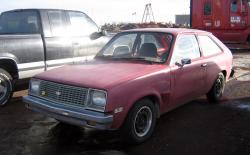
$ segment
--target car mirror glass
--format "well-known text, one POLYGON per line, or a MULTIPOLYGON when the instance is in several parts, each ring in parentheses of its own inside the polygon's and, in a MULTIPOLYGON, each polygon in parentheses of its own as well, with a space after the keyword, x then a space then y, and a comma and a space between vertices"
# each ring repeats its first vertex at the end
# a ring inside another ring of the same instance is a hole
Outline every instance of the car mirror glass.
POLYGON ((101 32, 100 32, 102 36, 107 36, 107 31, 103 29, 101 29, 101 32))
POLYGON ((107 36, 107 31, 103 29, 102 29, 97 32, 95 32, 90 35, 90 39, 93 40, 95 40, 103 36, 107 36))
POLYGON ((175 62, 175 65, 179 67, 183 67, 184 65, 191 64, 191 59, 187 58, 183 59, 182 58, 180 62, 176 61, 178 62, 175 62))
POLYGON ((181 60, 181 63, 184 67, 184 65, 191 64, 191 59, 190 58, 186 58, 181 60))

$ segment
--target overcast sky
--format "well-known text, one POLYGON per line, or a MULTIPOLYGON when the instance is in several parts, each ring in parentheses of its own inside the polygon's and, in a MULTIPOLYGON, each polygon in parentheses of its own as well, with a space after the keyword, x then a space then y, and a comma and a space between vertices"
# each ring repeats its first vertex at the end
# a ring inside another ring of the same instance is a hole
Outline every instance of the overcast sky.
POLYGON ((115 23, 124 22, 140 22, 142 18, 143 13, 145 6, 145 4, 150 3, 152 4, 152 7, 156 21, 161 22, 167 22, 171 21, 174 22, 175 14, 189 14, 189 0, 0 0, 1 3, 0 8, 0 12, 13 9, 28 8, 58 8, 76 10, 82 11, 86 13, 97 22, 98 26, 104 23, 108 23, 117 22, 115 23), (134 11, 137 13, 133 15, 134 11))

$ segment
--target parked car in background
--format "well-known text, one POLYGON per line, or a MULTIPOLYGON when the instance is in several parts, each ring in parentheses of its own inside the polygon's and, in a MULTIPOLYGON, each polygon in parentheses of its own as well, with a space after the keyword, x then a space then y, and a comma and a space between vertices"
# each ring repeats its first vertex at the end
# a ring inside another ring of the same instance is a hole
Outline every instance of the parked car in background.
POLYGON ((24 79, 52 68, 68 64, 78 63, 86 60, 95 55, 103 46, 108 41, 108 37, 101 37, 105 34, 99 30, 95 22, 83 12, 67 10, 39 9, 25 9, 23 10, 15 10, 3 12, 0 17, 0 106, 5 105, 11 97, 12 93, 15 88, 14 86, 20 79, 24 79))
POLYGON ((225 84, 229 77, 232 67, 232 55, 229 49, 220 41, 209 32, 189 29, 182 29, 160 28, 158 29, 137 29, 119 33, 113 37, 95 57, 94 61, 80 65, 69 65, 42 73, 37 75, 31 79, 29 93, 23 100, 28 108, 54 118, 60 121, 71 124, 103 130, 121 130, 129 142, 140 143, 145 141, 152 135, 157 119, 163 114, 192 100, 202 95, 206 94, 208 99, 211 103, 219 102, 223 92, 225 84))

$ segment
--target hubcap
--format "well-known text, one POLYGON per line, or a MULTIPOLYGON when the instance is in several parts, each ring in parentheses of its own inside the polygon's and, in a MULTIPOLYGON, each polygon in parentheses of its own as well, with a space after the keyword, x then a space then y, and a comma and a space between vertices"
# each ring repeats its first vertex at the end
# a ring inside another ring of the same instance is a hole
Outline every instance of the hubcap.
POLYGON ((146 106, 143 107, 142 106, 138 112, 137 112, 134 123, 134 128, 135 132, 138 137, 142 137, 146 135, 149 131, 151 127, 152 121, 152 112, 150 108, 146 106))
POLYGON ((7 81, 2 79, 0 79, 0 100, 1 100, 6 96, 7 90, 7 81))

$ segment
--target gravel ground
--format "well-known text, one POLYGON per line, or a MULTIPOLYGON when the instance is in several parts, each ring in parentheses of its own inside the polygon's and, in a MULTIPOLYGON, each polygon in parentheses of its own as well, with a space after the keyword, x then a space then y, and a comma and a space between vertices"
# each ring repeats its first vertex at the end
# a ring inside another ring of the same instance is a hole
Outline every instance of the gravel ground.
POLYGON ((98 132, 93 130, 64 125, 59 123, 53 119, 44 116, 27 110, 22 102, 21 97, 27 93, 27 90, 14 93, 14 97, 9 105, 0 109, 0 154, 6 154, 10 155, 17 154, 23 155, 36 154, 63 154, 72 155, 77 154, 104 155, 109 154, 113 155, 138 154, 167 154, 180 155, 184 154, 203 155, 232 155, 230 154, 245 155, 250 154, 250 61, 250 54, 246 52, 242 53, 234 54, 234 64, 236 71, 235 77, 228 82, 225 91, 222 103, 218 105, 208 104, 204 96, 173 111, 166 114, 159 119, 154 134, 150 140, 140 145, 134 146, 130 146, 123 144, 119 138, 118 132, 98 132))

